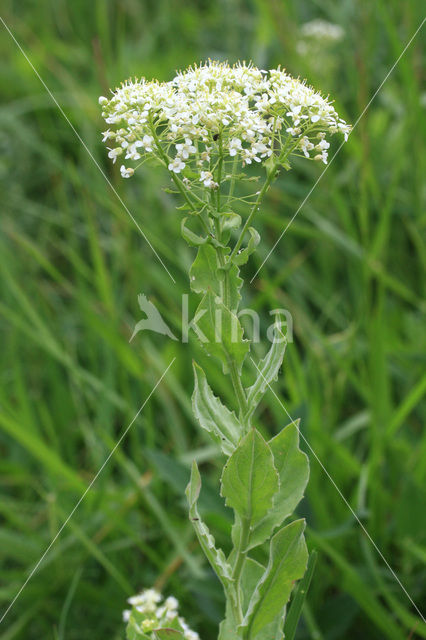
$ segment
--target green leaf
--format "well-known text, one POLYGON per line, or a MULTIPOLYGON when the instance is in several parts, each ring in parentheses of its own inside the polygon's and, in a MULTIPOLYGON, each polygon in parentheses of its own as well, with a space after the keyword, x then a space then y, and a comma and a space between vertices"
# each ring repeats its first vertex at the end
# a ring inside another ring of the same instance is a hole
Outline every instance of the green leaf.
POLYGON ((193 364, 195 384, 192 399, 193 412, 203 429, 207 430, 221 447, 224 454, 230 456, 235 449, 244 431, 243 427, 233 412, 232 412, 225 406, 221 402, 213 393, 208 383, 203 369, 194 362, 193 364))
POLYGON ((279 486, 278 474, 274 466, 272 452, 268 445, 263 438, 256 430, 252 429, 243 439, 229 459, 224 468, 221 481, 221 493, 226 499, 226 504, 234 509, 240 518, 248 521, 252 527, 263 518, 272 505, 273 497, 279 486))
POLYGON ((247 417, 251 417, 256 409, 260 401, 271 383, 277 379, 279 370, 282 364, 287 343, 284 335, 280 330, 280 326, 277 321, 274 326, 276 333, 272 344, 267 354, 256 367, 256 380, 254 384, 247 389, 247 402, 249 407, 247 417))
POLYGON ((226 213, 221 213, 222 226, 222 230, 225 231, 225 230, 239 228, 241 225, 242 220, 240 215, 236 213, 232 212, 226 213))
MULTIPOLYGON (((258 562, 250 558, 247 558, 244 567, 241 578, 241 583, 243 602, 243 614, 247 610, 252 595, 258 583, 265 571, 265 567, 258 562)), ((253 636, 253 640, 281 640, 284 620, 284 607, 273 621, 265 627, 255 636, 253 636)))
POLYGON ((232 582, 232 568, 228 563, 222 549, 216 549, 215 541, 208 528, 201 519, 197 507, 197 502, 201 488, 201 479, 197 465, 194 459, 192 466, 190 481, 186 490, 186 494, 189 505, 189 515, 197 535, 200 544, 210 564, 227 591, 232 582))
POLYGON ((185 226, 185 223, 188 217, 182 218, 181 227, 181 233, 183 237, 187 242, 191 246, 199 246, 204 244, 208 241, 208 237, 202 237, 196 234, 185 226))
POLYGON ((243 280, 239 275, 239 268, 233 263, 229 271, 229 279, 230 309, 233 313, 237 312, 241 298, 240 290, 243 284, 243 280))
POLYGON ((232 610, 231 601, 227 598, 226 607, 226 611, 224 620, 220 623, 219 630, 218 640, 241 640, 241 634, 237 630, 237 624, 232 610))
POLYGON ((260 241, 260 236, 256 229, 252 227, 249 227, 248 230, 250 234, 250 238, 247 247, 236 254, 233 259, 234 264, 238 265, 242 265, 246 263, 251 255, 255 250, 260 241))
POLYGON ((239 276, 239 270, 237 266, 233 264, 226 264, 223 268, 218 266, 216 252, 211 243, 200 245, 196 258, 190 269, 190 285, 193 292, 205 294, 209 289, 223 300, 222 289, 225 276, 225 268, 228 275, 230 304, 228 308, 235 313, 238 308, 241 297, 240 290, 244 281, 239 276))
POLYGON ((265 571, 265 567, 254 559, 246 558, 241 576, 242 604, 242 608, 244 613, 247 611, 251 597, 259 581, 265 571))
POLYGON ((288 425, 277 435, 269 443, 274 459, 274 465, 278 472, 280 480, 280 487, 273 500, 273 505, 263 519, 253 531, 250 537, 249 548, 259 545, 267 539, 276 527, 281 525, 287 517, 291 515, 303 496, 309 477, 309 462, 305 453, 299 449, 299 420, 288 425))
POLYGON ((270 543, 270 550, 268 566, 258 583, 252 596, 244 621, 243 626, 248 628, 248 636, 255 637, 261 630, 274 621, 277 616, 282 612, 289 598, 294 582, 302 577, 306 569, 308 554, 303 534, 305 526, 304 520, 298 520, 285 527, 273 536, 270 543))
MULTIPOLYGON (((244 613, 248 606, 252 594, 256 586, 265 570, 265 567, 251 558, 247 558, 241 577, 242 599, 242 608, 244 613)), ((220 626, 219 635, 218 640, 241 640, 241 634, 238 630, 238 626, 232 610, 231 602, 228 599, 226 609, 226 615, 220 626)), ((282 640, 283 612, 273 622, 259 632, 252 640, 282 640)))
POLYGON ((203 348, 207 354, 217 357, 222 363, 223 372, 228 373, 230 359, 234 360, 240 374, 243 362, 249 350, 249 342, 243 339, 243 329, 236 315, 224 306, 223 302, 210 290, 203 296, 193 321, 193 326, 203 348))
POLYGON ((157 629, 153 631, 155 640, 179 640, 180 638, 184 638, 183 634, 179 631, 168 629, 157 629))
POLYGON ((271 174, 275 173, 278 163, 276 154, 272 154, 264 163, 265 169, 266 167, 267 176, 271 175, 271 174))
POLYGON ((211 244, 204 244, 199 247, 196 258, 190 269, 189 275, 190 277, 190 285, 193 292, 200 293, 205 293, 209 288, 218 295, 220 294, 220 285, 217 272, 217 261, 216 252, 211 244))

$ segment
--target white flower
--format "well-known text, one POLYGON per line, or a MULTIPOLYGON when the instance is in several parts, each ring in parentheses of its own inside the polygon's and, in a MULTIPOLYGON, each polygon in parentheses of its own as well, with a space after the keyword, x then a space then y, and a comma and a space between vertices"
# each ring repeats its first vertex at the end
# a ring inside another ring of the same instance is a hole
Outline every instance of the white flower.
POLYGON ((186 138, 185 143, 181 143, 174 145, 176 146, 176 150, 179 156, 184 159, 188 159, 190 154, 192 154, 196 153, 196 147, 192 144, 192 140, 190 138, 186 138))
POLYGON ((252 150, 253 152, 260 155, 262 157, 260 158, 268 157, 272 154, 272 150, 266 146, 263 142, 257 142, 253 145, 252 150))
POLYGON ((330 147, 330 143, 323 139, 314 147, 319 150, 324 150, 329 148, 330 147))
POLYGON ((302 35, 309 38, 315 38, 321 40, 337 41, 342 39, 344 35, 344 31, 342 27, 336 24, 319 19, 315 19, 303 25, 301 29, 302 35))
POLYGON ((164 605, 166 609, 170 611, 174 610, 178 610, 179 604, 178 600, 174 597, 173 596, 169 596, 165 601, 164 605))
POLYGON ((210 153, 211 149, 210 147, 206 147, 205 151, 204 151, 200 154, 200 158, 202 162, 210 162, 210 153))
POLYGON ((171 171, 177 174, 181 172, 185 167, 185 164, 180 157, 177 156, 168 166, 169 171, 171 171))
POLYGON ((112 159, 114 164, 119 155, 121 155, 123 151, 122 147, 116 147, 118 148, 110 149, 110 150, 108 154, 108 157, 112 159))
POLYGON ((131 612, 131 610, 123 610, 122 615, 123 622, 128 622, 130 618, 131 612))
POLYGON ((162 599, 162 597, 160 593, 154 589, 148 589, 143 591, 139 594, 131 597, 128 599, 128 603, 138 608, 139 611, 146 613, 151 612, 155 612, 157 605, 162 599))
POLYGON ((240 139, 238 138, 232 138, 229 143, 229 156, 235 156, 239 150, 240 151, 242 148, 242 144, 240 139))
POLYGON ((214 181, 212 173, 209 171, 201 171, 200 176, 200 181, 203 182, 206 187, 213 189, 218 187, 218 184, 214 181))
POLYGON ((152 146, 154 142, 154 138, 152 136, 145 134, 142 139, 140 147, 141 146, 143 146, 147 152, 151 152, 153 151, 152 146))
POLYGON ((310 140, 305 136, 300 140, 299 145, 305 156, 305 157, 309 158, 310 156, 308 152, 314 148, 314 144, 310 142, 310 140))
POLYGON ((120 170, 121 176, 124 178, 129 178, 134 175, 134 169, 132 168, 127 168, 123 165, 121 165, 120 170))
POLYGON ((104 142, 110 138, 114 138, 116 135, 116 133, 111 131, 108 129, 107 131, 103 132, 103 136, 102 141, 104 142))

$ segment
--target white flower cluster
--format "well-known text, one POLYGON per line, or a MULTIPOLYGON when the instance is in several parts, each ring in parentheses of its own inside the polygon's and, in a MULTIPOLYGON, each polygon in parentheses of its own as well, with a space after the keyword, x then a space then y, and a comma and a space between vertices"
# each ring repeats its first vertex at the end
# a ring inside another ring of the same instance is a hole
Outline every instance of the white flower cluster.
POLYGON ((302 36, 327 41, 340 41, 344 36, 344 31, 341 26, 321 19, 315 19, 302 25, 301 30, 302 36))
MULTIPOLYGON (((115 162, 118 157, 136 162, 154 155, 175 174, 183 174, 190 184, 202 182, 206 188, 215 189, 223 178, 223 163, 240 161, 244 165, 264 162, 273 154, 278 160, 284 156, 301 155, 326 162, 329 144, 325 136, 338 132, 348 135, 350 128, 339 116, 330 102, 303 82, 292 77, 280 68, 265 72, 253 66, 239 63, 233 66, 210 61, 204 65, 191 67, 177 75, 172 81, 164 83, 142 80, 128 81, 115 91, 110 100, 102 96, 99 100, 105 121, 115 128, 106 130, 103 140, 109 143, 109 156, 115 162)), ((123 164, 120 171, 123 177, 130 177, 135 171, 123 164)))
MULTIPOLYGON (((195 632, 191 630, 183 618, 179 616, 178 612, 179 602, 175 597, 171 596, 167 598, 163 601, 163 597, 156 589, 147 589, 136 595, 129 598, 128 602, 138 614, 143 614, 144 618, 141 623, 141 630, 146 633, 155 629, 172 627, 178 629, 183 633, 185 640, 199 640, 199 635, 195 632)), ((123 622, 129 622, 133 610, 128 609, 123 612, 123 622)))

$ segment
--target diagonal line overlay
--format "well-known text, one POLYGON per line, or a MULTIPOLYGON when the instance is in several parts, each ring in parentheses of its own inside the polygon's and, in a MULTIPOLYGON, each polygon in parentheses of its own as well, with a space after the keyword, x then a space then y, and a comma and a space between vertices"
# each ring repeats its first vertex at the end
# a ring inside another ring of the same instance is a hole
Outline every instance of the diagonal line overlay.
POLYGON ((45 82, 8 26, 0 15, 0 20, 37 77, 52 100, 82 145, 116 197, 135 225, 173 282, 176 283, 174 278, 153 246, 135 218, 132 214, 115 188, 90 150, 72 123, 45 82))
MULTIPOLYGON (((287 231, 323 177, 346 142, 344 140, 338 148, 327 165, 321 173, 286 226, 261 264, 249 282, 252 283, 287 231)), ((349 135, 351 135, 370 106, 400 61, 423 26, 426 19, 425 17, 405 46, 395 62, 392 66, 379 86, 357 119, 349 135)))
MULTIPOLYGON (((426 620, 403 584, 388 562, 380 549, 374 541, 366 528, 328 471, 308 441, 300 430, 298 429, 300 435, 314 457, 341 498, 376 551, 412 605, 424 623, 426 623, 426 620)), ((252 357, 250 355, 250 358, 257 370, 264 380, 272 393, 292 423, 295 422, 289 413, 281 400, 266 379, 252 357)))
POLYGON ((176 358, 174 357, 169 364, 137 412, 132 420, 126 428, 100 468, 62 525, 40 558, 34 566, 24 582, 5 611, 0 619, 1 624, 31 579, 37 571, 45 558, 80 505, 95 483, 134 423, 169 370, 176 358))

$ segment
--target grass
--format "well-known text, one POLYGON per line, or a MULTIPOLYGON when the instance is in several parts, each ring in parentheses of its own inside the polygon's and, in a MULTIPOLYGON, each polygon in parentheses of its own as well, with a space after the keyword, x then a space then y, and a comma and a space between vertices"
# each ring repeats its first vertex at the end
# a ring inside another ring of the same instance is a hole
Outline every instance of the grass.
MULTIPOLYGON (((164 174, 148 166, 132 181, 122 181, 107 159, 99 134, 103 128, 96 99, 130 75, 169 78, 174 69, 203 58, 252 59, 261 67, 281 64, 333 95, 344 118, 354 122, 424 17, 419 3, 380 0, 376 3, 243 0, 180 3, 176 0, 21 3, 6 0, 1 14, 176 280, 170 279, 4 28, 1 46, 0 79, 4 101, 0 109, 2 228, 0 239, 2 362, 0 397, 1 496, 0 501, 0 608, 4 611, 172 359, 172 367, 1 625, 1 640, 123 638, 121 612, 130 593, 154 584, 179 598, 186 617, 204 640, 214 640, 223 605, 220 587, 206 567, 187 518, 183 494, 193 456, 201 462, 205 480, 202 508, 220 543, 230 529, 230 516, 217 495, 218 454, 194 423, 190 407, 192 387, 191 358, 202 358, 195 342, 185 345, 145 333, 128 342, 138 315, 137 294, 142 292, 155 302, 174 331, 179 332, 182 292, 188 292, 187 270, 193 253, 179 238, 180 215, 173 197, 162 190, 164 174), (343 26, 347 38, 322 62, 297 55, 297 25, 318 15, 343 26)), ((287 350, 284 371, 275 389, 293 418, 301 416, 303 433, 418 606, 425 600, 426 521, 424 508, 426 479, 424 295, 425 291, 424 124, 424 98, 420 86, 422 60, 419 34, 251 286, 245 289, 246 303, 261 312, 264 336, 270 309, 283 306, 293 314, 295 341, 287 350)), ((317 462, 311 456, 311 480, 300 513, 308 518, 308 544, 319 552, 297 639, 426 638, 426 627, 317 462)), ((275 183, 259 221, 263 241, 244 273, 250 280, 320 173, 317 164, 301 163, 275 183)), ((256 420, 271 435, 289 420, 271 393, 256 420)), ((231 393, 218 368, 212 372, 215 389, 232 404, 231 393)))

